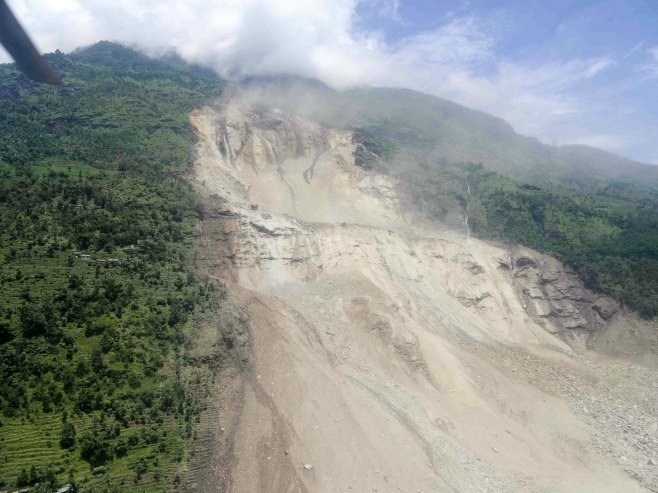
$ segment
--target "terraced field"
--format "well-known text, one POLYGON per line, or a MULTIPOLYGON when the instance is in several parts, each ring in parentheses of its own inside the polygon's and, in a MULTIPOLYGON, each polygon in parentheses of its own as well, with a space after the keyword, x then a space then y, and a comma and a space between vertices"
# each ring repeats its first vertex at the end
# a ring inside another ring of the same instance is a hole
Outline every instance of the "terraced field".
POLYGON ((198 427, 203 425, 204 393, 197 393, 198 372, 217 367, 216 361, 197 361, 188 336, 213 308, 222 307, 221 285, 195 275, 194 254, 198 217, 194 194, 185 179, 193 140, 186 114, 198 103, 221 93, 223 85, 214 74, 182 64, 179 60, 153 61, 134 51, 109 43, 101 43, 72 55, 52 54, 50 60, 62 76, 63 84, 56 88, 37 86, 18 75, 11 65, 0 66, 0 219, 0 489, 40 485, 48 490, 72 481, 83 491, 170 491, 184 488, 193 478, 188 474, 198 427))

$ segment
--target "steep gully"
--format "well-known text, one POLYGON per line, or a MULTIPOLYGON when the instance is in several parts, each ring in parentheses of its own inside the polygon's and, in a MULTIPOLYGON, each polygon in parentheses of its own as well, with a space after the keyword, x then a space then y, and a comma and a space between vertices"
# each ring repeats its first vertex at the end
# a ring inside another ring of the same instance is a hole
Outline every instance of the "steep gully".
POLYGON ((354 166, 352 134, 274 111, 258 111, 235 101, 219 109, 207 106, 189 115, 198 136, 193 182, 205 207, 197 262, 202 272, 225 280, 249 332, 240 342, 244 364, 223 385, 233 392, 218 414, 224 448, 214 460, 230 470, 212 470, 202 482, 204 491, 265 492, 413 491, 432 492, 528 491, 555 492, 611 492, 658 491, 658 378, 658 328, 619 308, 612 300, 588 292, 559 262, 531 250, 498 246, 430 224, 402 207, 395 180, 354 166))

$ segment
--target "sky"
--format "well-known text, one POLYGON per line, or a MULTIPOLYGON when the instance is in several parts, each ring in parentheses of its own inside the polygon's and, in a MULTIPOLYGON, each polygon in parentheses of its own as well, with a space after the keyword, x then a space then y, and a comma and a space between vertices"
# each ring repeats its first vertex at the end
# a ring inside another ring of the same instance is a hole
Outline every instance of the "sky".
MULTIPOLYGON (((103 39, 137 46, 154 56, 174 49, 187 60, 210 66, 225 77, 290 73, 317 78, 336 88, 364 85, 405 87, 433 94, 509 120, 517 132, 557 145, 576 143, 591 145, 641 161, 658 164, 658 0, 222 0, 8 0, 10 6, 42 51, 68 51, 103 39)), ((8 61, 6 53, 0 51, 0 61, 8 61)))

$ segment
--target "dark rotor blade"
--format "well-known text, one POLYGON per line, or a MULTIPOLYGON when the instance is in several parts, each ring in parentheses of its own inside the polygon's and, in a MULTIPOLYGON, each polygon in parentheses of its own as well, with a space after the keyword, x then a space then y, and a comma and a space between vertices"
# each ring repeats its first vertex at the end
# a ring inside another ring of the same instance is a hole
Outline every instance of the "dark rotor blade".
POLYGON ((51 67, 39 53, 36 48, 7 5, 4 0, 0 0, 0 42, 14 59, 18 68, 33 80, 54 85, 59 84, 59 79, 51 67))

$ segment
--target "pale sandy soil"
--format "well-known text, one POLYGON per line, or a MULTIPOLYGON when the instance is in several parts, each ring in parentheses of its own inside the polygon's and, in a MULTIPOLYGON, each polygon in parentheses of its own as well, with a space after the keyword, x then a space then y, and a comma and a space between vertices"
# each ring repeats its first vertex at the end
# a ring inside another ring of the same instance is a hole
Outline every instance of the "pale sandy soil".
MULTIPOLYGON (((511 272, 500 267, 500 259, 509 257, 509 252, 485 242, 431 226, 401 213, 394 180, 355 168, 350 134, 275 114, 259 115, 233 104, 222 112, 206 107, 189 117, 199 136, 194 183, 207 204, 199 260, 209 275, 225 278, 249 329, 249 362, 239 377, 240 399, 218 417, 230 439, 230 479, 215 488, 238 492, 419 492, 627 492, 658 491, 657 469, 658 385, 655 370, 595 354, 579 353, 540 325, 528 311, 511 272)), ((624 319, 617 319, 610 341, 623 339, 624 319)))

